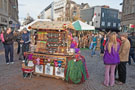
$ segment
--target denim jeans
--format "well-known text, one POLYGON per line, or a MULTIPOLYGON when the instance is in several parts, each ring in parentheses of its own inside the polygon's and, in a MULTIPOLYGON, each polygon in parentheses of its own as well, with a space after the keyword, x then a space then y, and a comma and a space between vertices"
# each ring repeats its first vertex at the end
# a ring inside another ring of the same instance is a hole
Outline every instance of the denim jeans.
POLYGON ((91 50, 93 46, 93 42, 92 41, 89 47, 90 51, 91 50))
POLYGON ((22 47, 22 54, 25 60, 24 53, 25 52, 29 51, 29 44, 23 44, 22 47))
POLYGON ((96 46, 93 45, 92 52, 91 51, 91 56, 95 55, 96 46))
POLYGON ((135 64, 135 49, 134 48, 130 48, 129 59, 128 63, 129 63, 130 66, 131 64, 131 58, 132 58, 135 64))
POLYGON ((13 50, 14 52, 13 48, 13 44, 9 44, 11 45, 4 45, 5 51, 5 53, 6 63, 13 62, 13 52, 14 54, 13 50), (9 58, 9 52, 10 54, 10 61, 9 58))

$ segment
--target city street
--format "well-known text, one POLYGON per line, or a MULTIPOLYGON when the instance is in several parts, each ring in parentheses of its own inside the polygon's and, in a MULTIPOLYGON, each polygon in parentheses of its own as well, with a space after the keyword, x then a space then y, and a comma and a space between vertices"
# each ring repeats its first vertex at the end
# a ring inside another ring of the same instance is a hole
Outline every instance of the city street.
POLYGON ((0 58, 0 90, 135 90, 135 84, 134 86, 135 80, 135 64, 130 66, 128 64, 127 67, 127 72, 128 70, 127 77, 127 83, 124 85, 116 85, 113 87, 106 87, 102 85, 102 83, 104 79, 104 65, 102 61, 102 57, 96 56, 92 57, 92 58, 89 56, 90 52, 89 50, 82 50, 82 53, 85 57, 87 61, 87 65, 90 76, 90 77, 85 83, 74 85, 76 84, 70 84, 62 80, 59 80, 51 78, 43 77, 33 76, 33 77, 30 81, 28 78, 24 79, 23 80, 21 69, 21 61, 18 60, 18 55, 15 54, 15 64, 11 65, 6 65, 5 63, 4 54, 2 50, 1 49, 0 58))

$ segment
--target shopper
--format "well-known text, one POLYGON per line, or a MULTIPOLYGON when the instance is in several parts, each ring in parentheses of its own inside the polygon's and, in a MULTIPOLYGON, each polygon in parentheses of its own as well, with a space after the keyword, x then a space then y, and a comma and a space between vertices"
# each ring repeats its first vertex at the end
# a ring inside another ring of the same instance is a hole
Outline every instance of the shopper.
POLYGON ((106 34, 102 37, 100 46, 101 52, 101 54, 104 54, 104 48, 107 42, 107 39, 106 34))
POLYGON ((16 40, 18 44, 17 53, 18 55, 20 52, 21 47, 20 47, 21 35, 20 35, 18 36, 17 36, 16 40))
POLYGON ((122 41, 122 45, 121 45, 119 53, 120 59, 120 64, 118 64, 118 76, 119 74, 118 82, 119 80, 118 84, 122 84, 126 83, 126 65, 128 61, 130 48, 130 43, 128 39, 126 38, 128 37, 127 33, 121 33, 120 36, 122 41))
POLYGON ((4 41, 5 39, 4 43, 5 53, 6 63, 8 64, 12 63, 10 64, 14 64, 13 55, 14 51, 13 53, 14 50, 13 45, 13 40, 14 38, 13 33, 11 29, 12 28, 8 28, 6 32, 4 34, 4 41), (9 58, 8 54, 9 55, 10 53, 10 60, 9 58))
POLYGON ((1 31, 0 38, 2 43, 6 42, 5 41, 4 38, 4 34, 5 32, 3 28, 1 31))
POLYGON ((131 59, 133 59, 134 64, 135 62, 135 32, 132 32, 131 36, 132 34, 132 36, 128 38, 130 42, 131 46, 129 55, 129 59, 128 64, 131 65, 131 59))
POLYGON ((104 83, 102 83, 106 86, 110 86, 108 85, 113 86, 114 86, 115 80, 115 76, 114 78, 115 73, 115 69, 117 64, 120 62, 119 53, 120 44, 117 42, 117 37, 115 32, 111 33, 111 34, 109 38, 109 40, 105 46, 105 53, 103 58, 105 66, 105 74, 104 83))
MULTIPOLYGON (((22 40, 20 41, 22 44, 22 54, 24 57, 24 52, 30 51, 29 50, 30 39, 30 35, 29 32, 25 29, 22 35, 22 40)), ((24 58, 25 60, 25 57, 24 58)))
POLYGON ((95 55, 95 52, 97 44, 97 34, 94 34, 94 36, 92 40, 93 45, 92 43, 92 49, 91 56, 95 55))

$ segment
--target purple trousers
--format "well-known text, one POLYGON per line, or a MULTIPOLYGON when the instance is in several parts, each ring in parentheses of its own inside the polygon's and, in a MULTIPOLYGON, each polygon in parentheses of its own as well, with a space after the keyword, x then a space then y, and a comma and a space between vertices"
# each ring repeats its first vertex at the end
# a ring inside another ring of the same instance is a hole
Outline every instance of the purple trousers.
POLYGON ((116 65, 105 65, 105 72, 104 85, 108 86, 110 86, 108 85, 113 86, 115 82, 115 71, 116 65))

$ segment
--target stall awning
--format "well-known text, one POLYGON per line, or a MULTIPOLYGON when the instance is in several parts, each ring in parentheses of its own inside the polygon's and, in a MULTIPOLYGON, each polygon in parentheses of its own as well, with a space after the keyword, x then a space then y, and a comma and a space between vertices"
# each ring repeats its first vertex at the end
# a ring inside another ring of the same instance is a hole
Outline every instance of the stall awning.
POLYGON ((88 30, 91 31, 95 30, 95 27, 93 26, 91 26, 79 20, 77 21, 76 21, 72 23, 75 29, 75 30, 80 31, 88 30))
POLYGON ((67 22, 55 21, 38 21, 34 22, 29 25, 28 24, 28 29, 40 29, 45 30, 43 29, 54 30, 65 30, 65 28, 67 28, 73 30, 74 30, 74 27, 71 22, 67 22))

